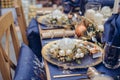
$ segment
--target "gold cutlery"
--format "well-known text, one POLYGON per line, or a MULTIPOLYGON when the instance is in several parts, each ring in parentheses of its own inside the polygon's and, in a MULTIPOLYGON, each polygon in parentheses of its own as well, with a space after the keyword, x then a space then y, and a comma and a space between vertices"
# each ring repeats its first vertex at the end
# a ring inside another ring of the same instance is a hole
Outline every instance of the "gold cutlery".
MULTIPOLYGON (((69 77, 82 76, 88 76, 88 74, 84 73, 80 73, 82 74, 66 74, 58 75, 54 75, 53 78, 60 78, 69 77)), ((105 74, 105 72, 99 72, 97 73, 105 74)))
POLYGON ((63 75, 54 75, 53 78, 61 78, 68 77, 81 76, 87 76, 87 74, 67 74, 63 75))

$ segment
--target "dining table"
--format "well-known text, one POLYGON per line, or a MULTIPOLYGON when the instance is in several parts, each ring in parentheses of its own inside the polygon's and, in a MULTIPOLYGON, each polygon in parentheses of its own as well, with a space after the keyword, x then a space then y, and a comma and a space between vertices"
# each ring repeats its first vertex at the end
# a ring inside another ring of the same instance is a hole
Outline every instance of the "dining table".
MULTIPOLYGON (((61 67, 53 64, 48 61, 43 57, 43 61, 45 66, 46 76, 47 76, 47 80, 90 80, 88 76, 86 75, 87 73, 88 67, 86 68, 69 69, 64 69, 61 67), (71 75, 72 74, 84 74, 82 75, 76 76, 72 76, 55 78, 55 76, 67 75, 71 75)), ((67 38, 76 39, 75 32, 75 30, 68 29, 62 28, 50 28, 45 25, 44 25, 40 23, 39 26, 39 33, 41 37, 42 49, 45 45, 57 40, 60 40, 67 37, 67 38)), ((120 67, 116 69, 110 69, 106 67, 105 66, 102 61, 100 61, 102 62, 97 65, 93 66, 96 70, 102 74, 107 75, 113 77, 115 77, 120 76, 120 67)), ((88 62, 90 62, 89 60, 88 62)))
MULTIPOLYGON (((66 70, 60 67, 53 64, 51 64, 51 63, 44 59, 43 58, 44 62, 45 68, 47 79, 48 80, 89 80, 87 75, 75 76, 71 77, 73 76, 58 78, 54 78, 54 76, 66 75, 66 74, 70 75, 68 74, 87 74, 87 72, 88 68, 84 68, 80 69, 82 68, 78 69, 66 70)), ((100 72, 106 75, 113 77, 119 76, 120 74, 120 68, 114 69, 110 69, 106 68, 102 62, 101 63, 95 66, 92 67, 94 67, 100 72)), ((50 42, 63 39, 65 37, 54 37, 50 38, 44 38, 46 39, 42 38, 42 45, 43 47, 50 42)), ((71 38, 76 38, 74 36, 70 36, 72 37, 68 37, 71 38)), ((45 30, 41 31, 40 29, 41 32, 45 32, 45 30)), ((40 34, 41 36, 41 33, 40 34)))

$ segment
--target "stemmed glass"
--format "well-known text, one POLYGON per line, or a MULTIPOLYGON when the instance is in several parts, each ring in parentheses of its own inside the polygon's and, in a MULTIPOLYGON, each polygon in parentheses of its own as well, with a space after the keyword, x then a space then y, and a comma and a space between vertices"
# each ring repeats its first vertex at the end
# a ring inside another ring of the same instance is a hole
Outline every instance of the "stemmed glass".
POLYGON ((91 20, 94 21, 94 17, 97 11, 98 14, 99 13, 101 8, 101 4, 97 2, 88 2, 85 6, 85 16, 91 20))
POLYGON ((88 2, 85 6, 85 11, 89 9, 92 9, 96 11, 100 11, 101 7, 101 4, 97 2, 88 2))
POLYGON ((120 67, 120 60, 119 62, 120 58, 119 60, 120 56, 120 47, 114 46, 115 45, 106 44, 104 50, 105 53, 103 62, 106 67, 111 69, 115 69, 119 67, 120 67))

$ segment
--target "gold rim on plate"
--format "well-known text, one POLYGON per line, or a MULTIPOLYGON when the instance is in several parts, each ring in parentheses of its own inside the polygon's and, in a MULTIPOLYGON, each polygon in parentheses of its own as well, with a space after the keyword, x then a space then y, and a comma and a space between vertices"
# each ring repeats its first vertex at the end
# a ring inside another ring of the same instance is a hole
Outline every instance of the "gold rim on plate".
POLYGON ((103 52, 102 48, 101 48, 95 44, 94 44, 90 42, 87 42, 90 44, 95 46, 99 48, 102 54, 102 56, 96 59, 98 60, 93 63, 83 66, 79 65, 75 66, 70 66, 65 63, 66 62, 56 61, 52 61, 54 60, 50 59, 50 57, 49 57, 47 52, 48 48, 50 48, 51 45, 59 41, 57 40, 55 41, 50 42, 43 47, 42 51, 42 55, 44 59, 52 64, 57 65, 55 66, 61 67, 65 69, 75 69, 84 68, 88 68, 88 67, 97 65, 101 63, 103 58, 103 52))

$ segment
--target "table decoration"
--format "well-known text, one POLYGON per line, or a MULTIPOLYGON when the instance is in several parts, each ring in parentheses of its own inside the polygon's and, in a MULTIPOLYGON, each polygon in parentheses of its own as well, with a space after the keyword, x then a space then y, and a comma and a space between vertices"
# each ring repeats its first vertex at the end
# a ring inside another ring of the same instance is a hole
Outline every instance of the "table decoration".
POLYGON ((100 63, 101 63, 102 59, 102 49, 98 46, 89 42, 84 41, 75 39, 64 38, 66 39, 63 39, 56 41, 51 42, 44 46, 42 50, 42 54, 44 58, 45 59, 49 62, 60 67, 62 67, 66 69, 84 68, 86 68, 90 66, 94 66, 100 63), (100 53, 101 55, 95 58, 91 57, 95 54, 97 53, 100 53))
POLYGON ((79 37, 84 35, 86 34, 84 34, 87 29, 87 28, 82 20, 81 23, 80 22, 77 26, 76 24, 75 34, 79 37))
POLYGON ((41 17, 41 15, 39 19, 38 17, 38 22, 42 24, 46 25, 47 28, 54 28, 65 27, 63 25, 69 24, 67 15, 63 14, 60 10, 57 9, 55 10, 49 14, 46 15, 41 17))
POLYGON ((89 10, 86 10, 85 17, 93 21, 94 21, 95 10, 91 9, 87 9, 89 10))
POLYGON ((106 18, 111 16, 112 15, 112 11, 110 7, 106 6, 104 6, 101 10, 101 12, 104 16, 106 18))
POLYGON ((42 16, 38 17, 38 22, 42 25, 40 26, 45 27, 41 29, 49 29, 62 28, 69 29, 74 28, 74 25, 78 22, 80 21, 78 17, 78 14, 69 14, 67 15, 63 13, 63 12, 58 9, 57 9, 53 11, 49 14, 42 16))
POLYGON ((77 38, 79 38, 83 40, 92 42, 100 46, 101 47, 103 47, 103 43, 102 45, 101 40, 103 29, 103 25, 97 25, 95 22, 84 16, 79 16, 79 17, 81 20, 80 24, 79 21, 76 25, 75 30, 75 32, 76 30, 75 35, 77 35, 77 38), (84 26, 84 28, 79 28, 81 29, 78 28, 79 26, 80 25, 84 26))

